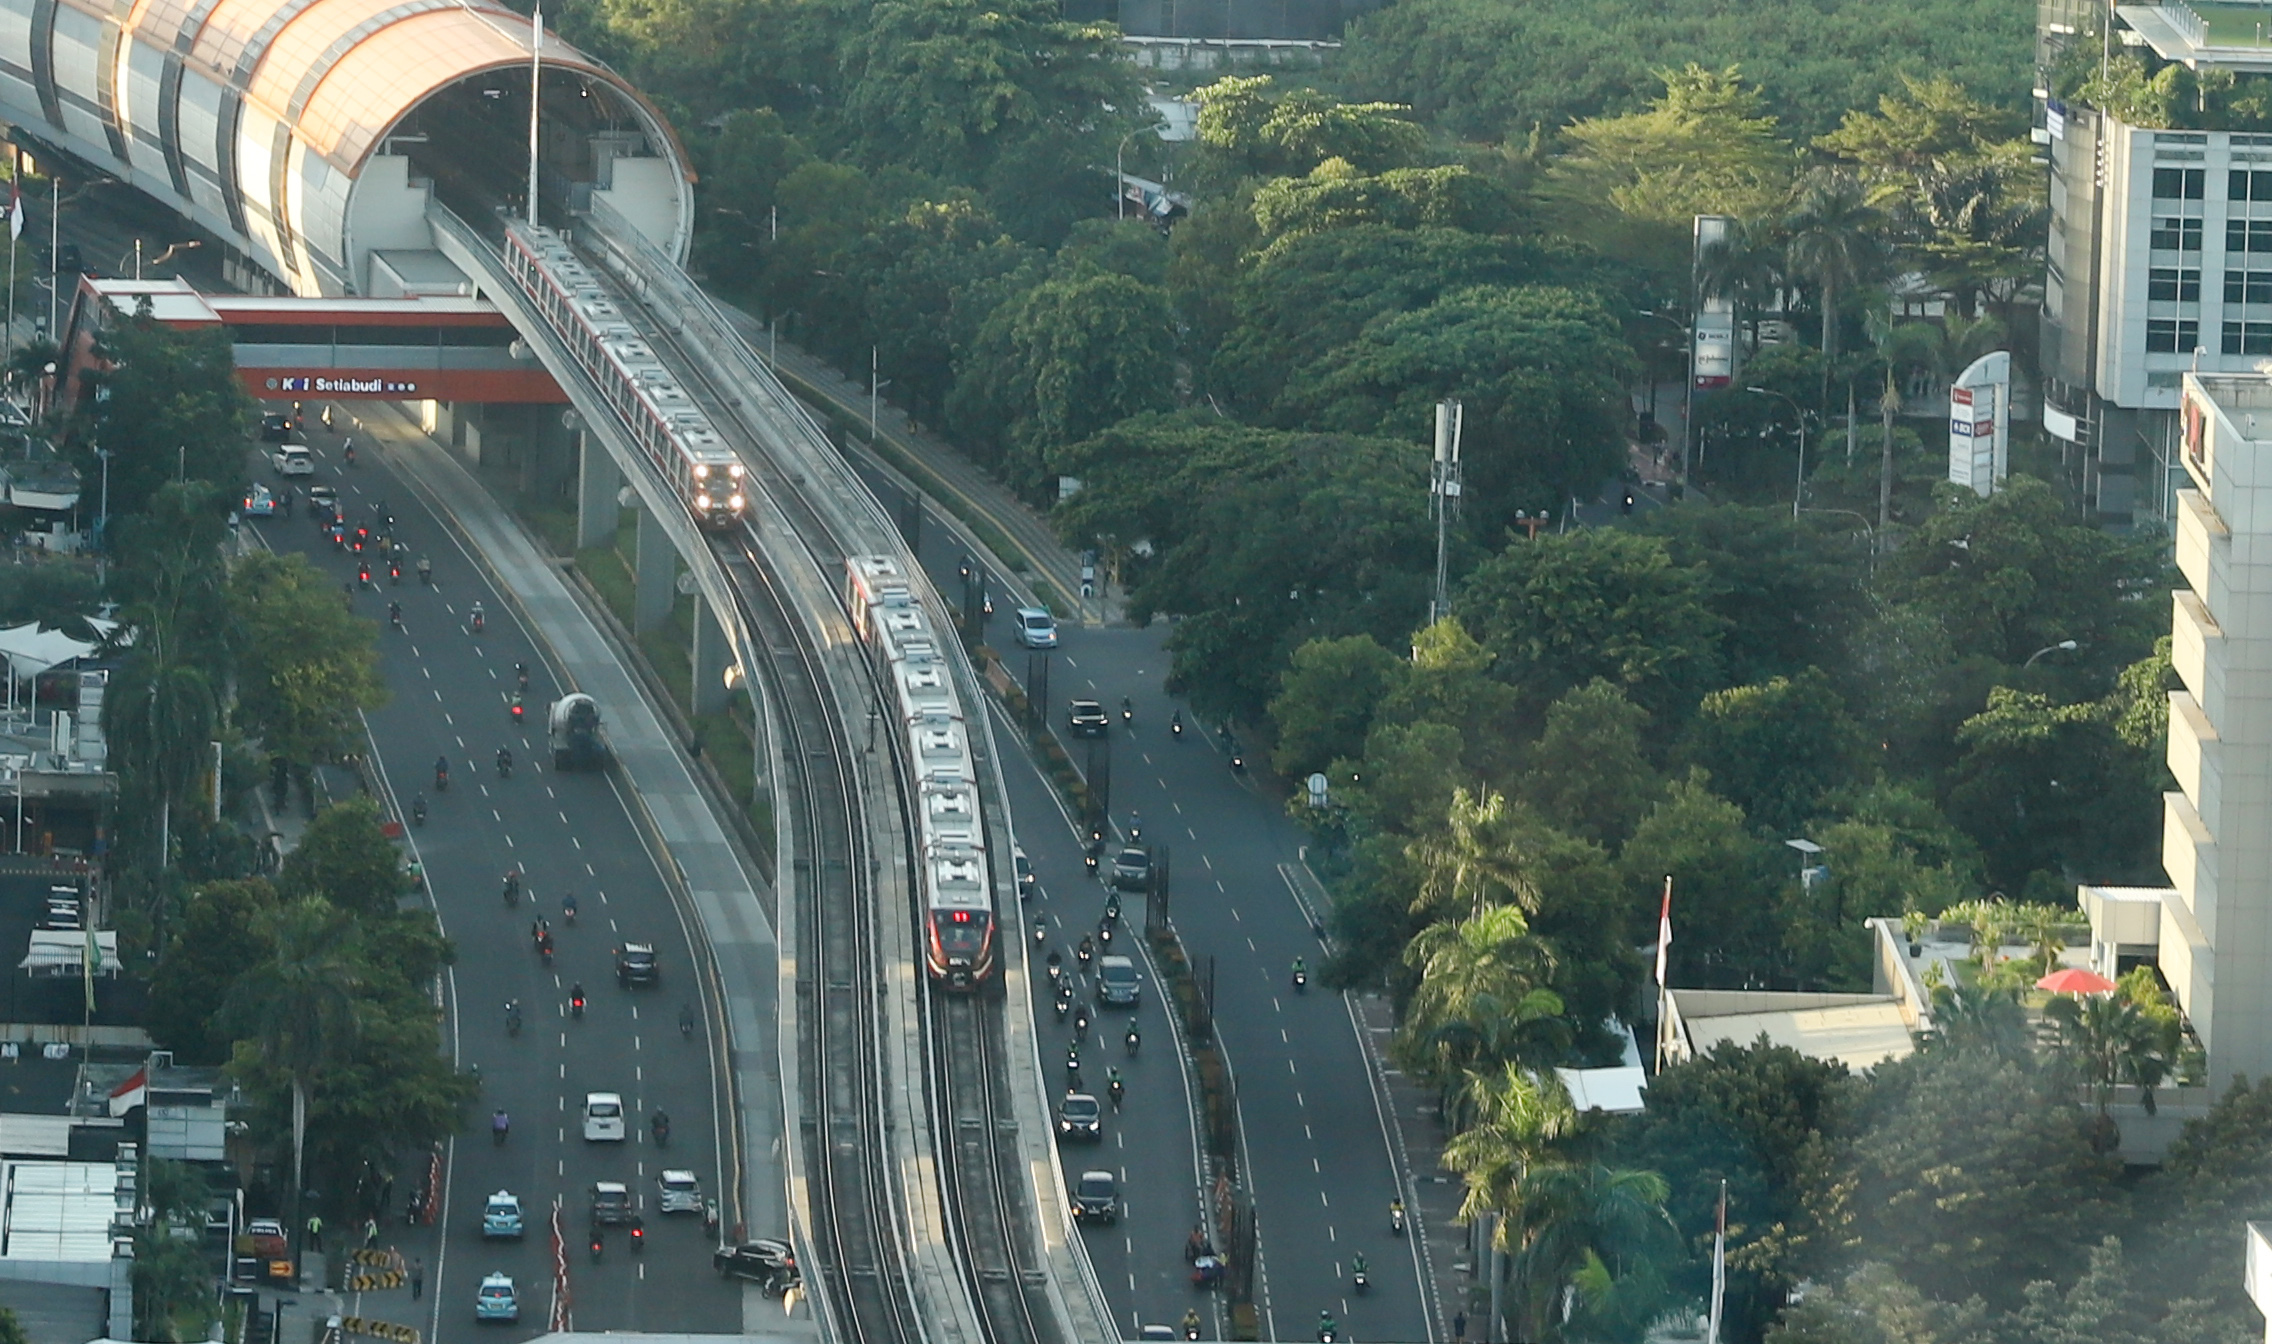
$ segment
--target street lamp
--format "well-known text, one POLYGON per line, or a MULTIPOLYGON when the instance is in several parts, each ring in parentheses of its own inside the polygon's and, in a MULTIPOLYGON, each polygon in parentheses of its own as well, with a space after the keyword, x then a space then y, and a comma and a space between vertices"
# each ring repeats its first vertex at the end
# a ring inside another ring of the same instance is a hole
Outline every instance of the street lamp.
POLYGON ((1805 423, 1806 411, 1795 399, 1786 394, 1757 386, 1747 386, 1745 390, 1750 393, 1779 398, 1791 405, 1798 425, 1798 461, 1793 510, 1794 523, 1799 520, 1803 495, 1805 456, 1805 423))
POLYGON ((1146 131, 1149 127, 1139 127, 1123 136, 1116 148, 1114 192, 1116 201, 1116 219, 1125 219, 1125 185, 1122 167, 1125 148, 1130 139, 1146 131))
POLYGON ((2051 652, 2060 651, 2075 651, 2079 646, 2077 641, 2070 638, 2038 650, 2031 654, 2023 664, 2023 668, 2031 667, 2040 659, 2051 652))
MULTIPOLYGON (((1693 333, 1686 323, 1670 315, 1652 310, 1637 310, 1639 315, 1667 322, 1681 331, 1684 341, 1682 379, 1684 384, 1681 453, 1681 480, 1685 488, 1690 468, 1691 423, 1693 416, 1694 372, 1691 362, 1694 356, 1693 333)), ((1654 383, 1652 379, 1652 411, 1654 408, 1654 383)))

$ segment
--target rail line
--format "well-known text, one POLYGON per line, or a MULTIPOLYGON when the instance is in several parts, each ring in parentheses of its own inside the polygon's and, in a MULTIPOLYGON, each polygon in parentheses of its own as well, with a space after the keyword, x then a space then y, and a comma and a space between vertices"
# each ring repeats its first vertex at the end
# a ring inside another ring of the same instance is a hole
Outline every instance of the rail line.
MULTIPOLYGON (((952 1221, 964 1283, 988 1344, 1059 1344, 1063 1334, 1047 1301, 1048 1270, 1039 1262, 1028 1174, 1012 1141, 1017 1129, 1014 1101, 1008 1092, 1006 1048, 999 1018, 1004 1000, 998 980, 972 994, 946 993, 922 979, 919 1000, 929 1033, 933 1123, 944 1207, 952 1221)), ((682 382, 750 468, 747 489, 770 497, 789 521, 797 543, 824 577, 836 575, 847 552, 872 553, 896 547, 897 536, 842 538, 807 497, 812 482, 784 471, 748 423, 744 399, 724 393, 685 347, 679 334, 643 312, 634 322, 658 352, 668 351, 682 382)), ((810 886, 818 898, 808 923, 865 925, 882 914, 868 883, 841 884, 822 880, 810 886), (825 907, 846 899, 866 907, 852 915, 825 907)), ((831 1035, 837 1031, 843 997, 864 998, 875 977, 864 977, 852 992, 833 971, 819 975, 831 1035)), ((897 812, 912 841, 914 784, 905 760, 895 760, 900 787, 897 812)), ((751 544, 745 541, 739 559, 764 582, 784 622, 787 609, 751 544)), ((921 916, 912 884, 902 916, 920 930, 921 916)), ((832 1174, 827 1186, 841 1218, 844 1192, 832 1174)), ((797 717, 806 709, 792 697, 781 704, 786 716, 797 717)), ((993 853, 1008 853, 1008 837, 989 836, 993 853)), ((836 1123, 838 1097, 828 1095, 829 1124, 836 1123)), ((640 310, 635 297, 622 295, 626 313, 640 310)), ((860 716, 845 706, 838 727, 860 716)), ((800 657, 810 664, 812 652, 799 637, 800 657)), ((873 955, 862 955, 858 963, 875 971, 873 955)), ((880 693, 872 678, 864 683, 869 695, 880 693)), ((872 1016, 860 1019, 861 1029, 873 1029, 872 1016)))

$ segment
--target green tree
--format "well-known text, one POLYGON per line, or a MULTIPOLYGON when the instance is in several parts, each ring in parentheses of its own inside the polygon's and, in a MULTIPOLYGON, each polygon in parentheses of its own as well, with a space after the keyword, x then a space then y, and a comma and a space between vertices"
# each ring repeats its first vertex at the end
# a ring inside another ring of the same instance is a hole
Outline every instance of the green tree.
MULTIPOLYGON (((1657 892, 1668 874, 1673 878, 1675 932, 1668 971, 1674 984, 1705 987, 1735 987, 1765 983, 1781 972, 1777 896, 1790 877, 1779 847, 1753 835, 1740 808, 1713 793, 1703 772, 1692 772, 1688 778, 1672 782, 1665 798, 1644 817, 1621 852, 1619 867, 1636 906, 1647 904, 1646 919, 1654 921, 1657 892)), ((1631 926, 1643 927, 1638 910, 1631 926)))
POLYGON ((1697 696, 1716 682, 1719 666, 1718 643, 1726 624, 1705 602, 1706 578, 1701 569, 1674 564, 1665 542, 1618 529, 1588 529, 1513 543, 1472 572, 1455 601, 1454 610, 1495 655, 1495 675, 1515 686, 1535 713, 1570 690, 1599 678, 1618 686, 1662 723, 1680 721, 1697 696))
POLYGON ((296 848, 286 857, 276 882, 287 900, 318 898, 361 919, 392 913, 407 889, 400 850, 384 836, 377 804, 366 796, 328 805, 310 823, 296 848))
POLYGON ((1538 904, 1537 887, 1512 836, 1513 820, 1504 797, 1494 792, 1478 796, 1463 787, 1455 791, 1443 830, 1415 840, 1408 849, 1423 878, 1413 906, 1457 918, 1481 916, 1487 908, 1505 903, 1533 911, 1538 904))
POLYGON ((1275 178, 1258 188, 1252 202, 1259 237, 1271 241, 1299 234, 1378 223, 1398 228, 1443 227, 1482 233, 1506 232, 1514 222, 1514 207, 1504 188, 1492 179, 1464 166, 1394 169, 1378 175, 1363 174, 1345 159, 1328 159, 1302 177, 1275 178))
POLYGON ((1446 1094, 1459 1090, 1471 1074, 1496 1074, 1502 1065, 1518 1063, 1540 1068, 1558 1059, 1564 1035, 1555 1021, 1565 1009, 1561 998, 1545 986, 1552 955, 1530 936, 1528 923, 1518 905, 1498 905, 1466 917, 1432 924, 1412 940, 1404 961, 1421 976, 1392 1048, 1402 1068, 1446 1094))
POLYGON ((102 369, 90 375, 95 397, 71 427, 67 441, 70 454, 86 480, 93 481, 104 471, 97 449, 107 451, 111 517, 141 514, 167 482, 211 481, 230 496, 244 479, 242 455, 253 403, 236 378, 231 340, 222 328, 177 329, 160 325, 144 306, 131 317, 108 326, 97 344, 102 369))
POLYGON ((1559 1162, 1532 1166, 1523 1178, 1515 1223, 1520 1243, 1510 1266, 1519 1286, 1530 1339, 1569 1338, 1560 1311, 1564 1289, 1589 1279, 1600 1284, 1605 1268, 1615 1280, 1642 1273, 1674 1253, 1679 1236, 1664 1208, 1670 1190, 1666 1179, 1656 1172, 1612 1168, 1598 1162, 1559 1162))
MULTIPOLYGON (((1444 1146, 1443 1166, 1462 1175, 1465 1191, 1459 1217, 1466 1222, 1518 1208, 1526 1176, 1533 1167, 1550 1160, 1556 1144, 1577 1129, 1577 1118, 1569 1096, 1556 1075, 1506 1063, 1493 1070, 1469 1075, 1460 1098, 1460 1112, 1467 1120, 1444 1146)), ((1512 1243, 1512 1220, 1501 1224, 1499 1231, 1502 1248, 1512 1243)))
POLYGON ((2162 1027, 2124 994, 2083 995, 2056 995, 2046 1007, 2044 1016, 2058 1026, 2061 1049, 2090 1087, 2097 1112, 2094 1140, 2102 1151, 2113 1151, 2120 1136, 2110 1111, 2118 1086, 2136 1086, 2139 1103, 2149 1116, 2156 1111, 2155 1089, 2173 1071, 2175 1062, 2162 1027))
POLYGON ((229 596, 245 640, 238 660, 237 707, 246 727, 260 734, 271 752, 299 762, 324 762, 352 749, 364 736, 359 712, 384 704, 387 690, 377 671, 376 624, 349 611, 339 600, 335 584, 304 557, 257 551, 236 564, 229 579, 229 596))
POLYGON ((0 1344, 30 1344, 29 1338, 12 1309, 0 1307, 0 1344))
POLYGON ((1972 1049, 1944 1049, 1885 1064, 1873 1072, 1847 1154, 1856 1183, 1853 1205, 1858 1242, 1924 1291, 1945 1301, 1977 1295, 2007 1305, 2016 1303, 2019 1285, 2061 1273, 2074 1259, 2082 1232, 2098 1224, 2115 1165, 2092 1148, 2089 1124, 2074 1101, 2071 1074, 1972 1049))
POLYGON ((1545 728, 1521 781, 1525 798, 1552 824, 1577 836, 1608 846, 1622 842, 1663 791, 1663 781, 1643 752, 1643 736, 1650 716, 1608 681, 1598 679, 1568 692, 1546 709, 1545 728))
POLYGON ((1364 172, 1377 173, 1416 164, 1425 148, 1425 131, 1405 115, 1409 109, 1386 103, 1348 104, 1306 88, 1282 92, 1271 75, 1226 77, 1198 90, 1194 96, 1201 106, 1197 130, 1203 156, 1200 168, 1209 179, 1222 184, 1243 177, 1301 176, 1327 161, 1339 159, 1364 172))
POLYGON ((1889 262, 1885 241, 1886 220, 1870 199, 1868 188, 1857 176, 1834 169, 1809 176, 1782 221, 1787 266, 1796 276, 1811 281, 1818 292, 1822 326, 1820 348, 1832 360, 1838 355, 1839 294, 1881 277, 1889 262))
POLYGON ((289 1096, 293 1191, 303 1190, 304 1157, 309 1120, 309 1092, 316 1074, 351 1050, 364 1025, 356 995, 363 977, 353 918, 319 896, 307 896, 265 913, 259 928, 272 950, 267 959, 240 976, 229 995, 220 1020, 240 1037, 232 1067, 242 1075, 266 1068, 282 1074, 289 1096))
POLYGON ((1269 704, 1269 715, 1277 733, 1273 762, 1281 775, 1295 779, 1323 769, 1336 758, 1360 756, 1377 708, 1402 679, 1405 664, 1367 634, 1334 639, 1317 640, 1298 646, 1281 676, 1279 693, 1269 704))
POLYGON ((1516 692, 1492 677, 1493 655, 1473 638, 1457 617, 1444 617, 1414 633, 1406 673, 1381 703, 1376 720, 1384 725, 1426 722, 1448 725, 1458 731, 1461 746, 1455 761, 1471 775, 1489 780, 1503 780, 1513 773, 1518 704, 1516 692))
POLYGON ((1560 287, 1475 287, 1450 293, 1423 309, 1380 318, 1347 345, 1295 376, 1283 407, 1306 423, 1347 432, 1419 439, 1431 433, 1435 405, 1446 396, 1462 400, 1467 527, 1478 538, 1497 539, 1512 522, 1517 508, 1546 509, 1613 473, 1623 449, 1622 425, 1627 416, 1625 386, 1636 365, 1614 317, 1593 295, 1560 287))
POLYGON ((1860 749, 1857 729, 1826 674, 1811 666, 1793 678, 1777 677, 1762 685, 1735 687, 1705 695, 1687 731, 1683 751, 1689 760, 1708 769, 1720 791, 1743 810, 1751 822, 1775 832, 1795 835, 1824 793, 1848 779, 1860 749))
POLYGON ((1948 790, 1948 808, 1981 846, 1990 879, 2007 890, 2020 890, 2031 873, 2043 870, 2065 881, 2085 872, 2102 881, 2151 872, 2160 823, 2154 801, 2164 774, 2158 755, 2128 745, 2115 734, 2113 705, 2102 700, 2062 706, 2041 695, 1999 686, 1989 694, 1987 707, 1962 725, 1956 739, 1963 752, 1948 790))
POLYGON ((239 976, 249 967, 266 962, 272 950, 265 936, 266 919, 277 903, 276 893, 264 879, 206 883, 192 892, 175 922, 151 977, 148 1023, 153 1036, 184 1064, 216 1064, 228 1061, 232 1040, 221 1028, 220 1015, 239 976))
POLYGON ((1956 1305, 1930 1299, 1885 1264, 1872 1262, 1860 1265, 1841 1282, 1815 1285, 1802 1302, 1794 1304, 1766 1335, 1767 1344, 1970 1344, 1980 1338, 1988 1312, 1977 1298, 1956 1305))
POLYGON ((1082 441, 1135 414, 1168 408, 1174 397, 1174 332, 1166 291, 1123 275, 1095 272, 1046 281, 1003 305, 980 328, 975 346, 962 359, 951 409, 957 424, 1000 443, 1004 473, 1020 487, 1033 488, 1062 461, 1059 448, 1082 441))
POLYGON ((1737 66, 1712 71, 1692 63, 1681 69, 1656 71, 1665 91, 1646 110, 1622 116, 1583 118, 1564 130, 1570 148, 1549 165, 1542 187, 1564 229, 1617 255, 1629 256, 1668 276, 1682 269, 1695 214, 1713 213, 1749 218, 1767 214, 1787 193, 1792 169, 1792 151, 1756 90, 1745 85, 1737 66))

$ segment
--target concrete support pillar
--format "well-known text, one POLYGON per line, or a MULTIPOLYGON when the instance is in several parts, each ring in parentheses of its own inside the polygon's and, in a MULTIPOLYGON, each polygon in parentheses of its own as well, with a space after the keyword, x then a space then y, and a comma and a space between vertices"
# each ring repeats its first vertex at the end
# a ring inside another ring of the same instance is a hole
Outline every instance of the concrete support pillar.
POLYGON ((606 449, 592 433, 578 431, 579 476, 576 545, 579 550, 612 543, 617 530, 620 513, 618 494, 621 484, 620 474, 606 449))
POLYGON ((638 518, 635 564, 634 634, 643 634, 657 627, 669 617, 676 595, 677 557, 675 549, 659 520, 642 506, 638 518))
POLYGON ((725 709, 730 695, 723 679, 730 660, 730 650, 726 636, 708 600, 698 594, 695 603, 696 608, 690 658, 692 682, 690 701, 696 714, 716 713, 725 709))

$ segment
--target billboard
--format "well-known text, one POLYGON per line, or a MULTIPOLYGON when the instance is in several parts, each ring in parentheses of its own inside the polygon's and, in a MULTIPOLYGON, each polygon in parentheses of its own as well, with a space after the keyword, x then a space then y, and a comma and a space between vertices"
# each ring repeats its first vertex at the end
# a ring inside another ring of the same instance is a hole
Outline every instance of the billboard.
POLYGON ((1986 498, 2008 474, 2010 387, 2010 358, 2008 352, 1994 352, 1975 361, 1956 381, 1949 392, 1949 480, 1986 498))

